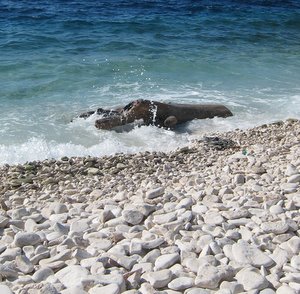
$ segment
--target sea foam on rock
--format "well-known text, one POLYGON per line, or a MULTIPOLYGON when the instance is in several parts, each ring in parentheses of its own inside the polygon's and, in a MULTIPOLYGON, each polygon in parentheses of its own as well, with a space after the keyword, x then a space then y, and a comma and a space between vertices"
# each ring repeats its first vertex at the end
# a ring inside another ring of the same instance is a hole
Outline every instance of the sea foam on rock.
POLYGON ((128 293, 165 293, 169 294, 228 293, 299 293, 300 247, 299 226, 300 190, 300 153, 299 142, 300 124, 296 119, 278 124, 272 124, 244 131, 238 130, 213 136, 223 137, 235 143, 219 147, 204 140, 196 141, 189 146, 167 153, 158 152, 128 155, 118 154, 108 157, 66 158, 11 166, 7 165, 0 168, 0 193, 1 197, 0 224, 0 259, 1 293, 128 293))

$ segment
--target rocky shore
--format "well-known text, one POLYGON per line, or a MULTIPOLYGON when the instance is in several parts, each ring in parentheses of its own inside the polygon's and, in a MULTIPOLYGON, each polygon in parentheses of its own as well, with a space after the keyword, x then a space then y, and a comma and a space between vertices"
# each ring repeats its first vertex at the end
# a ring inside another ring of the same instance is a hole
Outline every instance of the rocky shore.
POLYGON ((7 165, 0 167, 0 293, 95 294, 136 293, 197 294, 216 293, 220 294, 249 293, 278 294, 300 293, 300 212, 300 121, 288 120, 251 129, 211 135, 186 147, 167 154, 158 152, 129 155, 119 154, 110 157, 94 158, 65 158, 12 166, 7 165))

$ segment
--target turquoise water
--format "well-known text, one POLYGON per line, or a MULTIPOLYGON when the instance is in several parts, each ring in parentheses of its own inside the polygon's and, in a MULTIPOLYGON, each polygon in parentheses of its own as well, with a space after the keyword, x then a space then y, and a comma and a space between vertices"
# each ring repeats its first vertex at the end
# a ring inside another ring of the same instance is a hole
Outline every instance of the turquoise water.
POLYGON ((120 1, 55 1, 0 1, 0 163, 15 163, 62 156, 97 155, 112 154, 118 152, 137 152, 147 150, 170 150, 183 145, 209 131, 243 128, 290 117, 300 117, 300 1, 186 1, 120 1), (116 107, 141 98, 168 102, 199 103, 223 103, 235 113, 233 118, 195 121, 185 125, 176 133, 152 127, 141 127, 125 133, 101 131, 93 127, 94 116, 88 120, 76 119, 71 122, 80 112, 99 107, 116 107))

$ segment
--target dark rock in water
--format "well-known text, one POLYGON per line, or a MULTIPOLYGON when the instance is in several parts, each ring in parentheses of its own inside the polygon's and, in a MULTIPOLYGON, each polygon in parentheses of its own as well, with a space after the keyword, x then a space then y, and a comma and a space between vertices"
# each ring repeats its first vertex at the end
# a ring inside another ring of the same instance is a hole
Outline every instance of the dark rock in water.
POLYGON ((140 100, 136 100, 126 105, 125 107, 114 110, 105 110, 100 108, 95 111, 91 111, 82 114, 78 117, 86 118, 96 113, 103 117, 95 122, 96 128, 109 130, 114 128, 132 123, 136 121, 142 121, 142 124, 147 125, 154 125, 160 127, 173 128, 177 125, 196 119, 203 119, 217 117, 223 117, 225 118, 233 115, 227 107, 217 104, 184 104, 164 103, 142 99, 140 100))

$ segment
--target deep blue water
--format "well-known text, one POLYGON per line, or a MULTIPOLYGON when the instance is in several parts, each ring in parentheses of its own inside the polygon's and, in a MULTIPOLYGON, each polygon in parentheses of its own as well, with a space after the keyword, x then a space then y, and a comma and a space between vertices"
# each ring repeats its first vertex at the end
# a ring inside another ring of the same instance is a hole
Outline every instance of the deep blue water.
POLYGON ((168 150, 184 144, 206 131, 242 128, 289 117, 300 117, 300 1, 237 1, 232 0, 216 1, 123 1, 119 0, 105 1, 0 1, 0 164, 6 162, 21 162, 65 155, 99 155, 117 152, 135 152, 145 150, 168 150), (234 112, 234 118, 196 121, 186 125, 180 134, 150 127, 135 129, 128 133, 109 132, 96 130, 93 126, 93 121, 76 120, 70 124, 71 119, 82 111, 99 107, 115 107, 139 98, 190 103, 224 103, 234 112))

